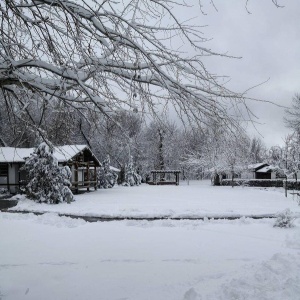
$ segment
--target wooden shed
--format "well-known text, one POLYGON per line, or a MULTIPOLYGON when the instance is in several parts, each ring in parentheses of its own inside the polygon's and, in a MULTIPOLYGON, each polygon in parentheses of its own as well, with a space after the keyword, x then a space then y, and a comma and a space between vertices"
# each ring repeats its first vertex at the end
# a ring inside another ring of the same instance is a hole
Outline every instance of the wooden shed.
POLYGON ((276 179, 276 167, 270 165, 266 163, 258 163, 250 165, 249 165, 246 172, 245 171, 242 178, 251 179, 276 179))
MULTIPOLYGON (((84 145, 66 145, 54 147, 54 156, 57 158, 59 165, 69 166, 72 173, 71 181, 72 185, 71 189, 77 192, 82 189, 89 191, 91 186, 92 187, 97 190, 97 179, 96 168, 102 165, 92 152, 88 146, 84 145)), ((0 188, 5 188, 11 193, 16 193, 21 189, 19 188, 27 183, 27 173, 20 168, 25 164, 25 160, 34 150, 34 148, 24 148, 4 147, 0 147, 0 188)))

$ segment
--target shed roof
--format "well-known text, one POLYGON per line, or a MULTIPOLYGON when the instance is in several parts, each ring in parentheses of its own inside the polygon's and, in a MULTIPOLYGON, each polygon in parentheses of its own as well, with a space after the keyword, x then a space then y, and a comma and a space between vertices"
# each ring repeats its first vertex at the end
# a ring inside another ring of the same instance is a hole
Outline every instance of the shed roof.
POLYGON ((262 168, 266 166, 268 166, 268 164, 266 163, 258 163, 254 164, 248 165, 248 170, 253 170, 255 171, 262 168))
MULTIPOLYGON (((21 162, 21 163, 25 161, 25 158, 29 157, 32 152, 33 154, 33 152, 35 148, 24 148, 4 147, 0 147, 0 163, 14 163, 21 162)), ((58 146, 54 147, 54 156, 57 158, 58 162, 66 162, 70 160, 82 151, 86 149, 90 150, 91 151, 88 146, 84 145, 66 145, 62 146, 58 146)), ((94 156, 98 163, 101 165, 97 158, 94 156)))
POLYGON ((258 173, 269 173, 275 171, 275 169, 278 167, 272 166, 266 166, 256 171, 258 173))

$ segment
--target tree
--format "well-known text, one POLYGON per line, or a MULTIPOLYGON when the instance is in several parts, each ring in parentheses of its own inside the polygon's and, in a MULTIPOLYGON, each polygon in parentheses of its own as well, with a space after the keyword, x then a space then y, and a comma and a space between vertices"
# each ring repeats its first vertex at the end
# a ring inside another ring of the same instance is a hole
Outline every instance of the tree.
POLYGON ((231 175, 232 183, 232 187, 234 187, 234 179, 237 173, 239 174, 246 169, 246 166, 249 162, 249 155, 248 151, 249 147, 249 140, 247 136, 241 134, 237 136, 229 136, 225 137, 222 155, 221 155, 223 163, 225 167, 224 169, 228 172, 229 171, 231 175))
POLYGON ((284 121, 285 119, 286 126, 292 129, 292 133, 288 134, 284 139, 285 145, 283 149, 283 156, 282 160, 283 162, 282 164, 285 169, 287 173, 293 173, 297 180, 297 174, 300 168, 300 95, 296 94, 292 100, 292 106, 285 111, 285 116, 284 121))
POLYGON ((213 122, 204 130, 204 134, 202 136, 202 143, 200 148, 193 151, 184 157, 183 165, 191 170, 196 171, 200 169, 203 173, 211 174, 212 184, 215 185, 219 185, 223 174, 231 174, 232 180, 236 173, 240 173, 244 169, 249 157, 249 139, 245 133, 241 130, 233 131, 217 123, 213 122))
POLYGON ((252 138, 250 146, 250 152, 249 156, 250 160, 250 163, 258 163, 263 162, 263 161, 265 158, 265 154, 266 150, 264 145, 261 139, 256 137, 252 138))
POLYGON ((285 156, 284 153, 284 148, 279 146, 271 146, 268 152, 268 159, 267 157, 268 163, 269 163, 273 165, 278 166, 282 168, 286 167, 284 165, 285 156))
POLYGON ((116 184, 118 177, 118 175, 110 169, 110 159, 109 154, 104 161, 103 160, 102 165, 99 170, 97 176, 98 184, 100 188, 111 188, 116 184))
POLYGON ((300 164, 300 142, 299 144, 300 139, 299 134, 296 132, 287 135, 284 140, 285 144, 284 148, 282 149, 283 155, 281 164, 287 174, 293 173, 293 174, 297 180, 297 174, 299 170, 300 164))
POLYGON ((179 167, 180 159, 182 155, 181 150, 182 150, 181 143, 185 140, 181 130, 177 128, 175 124, 172 123, 166 118, 163 120, 152 122, 144 128, 144 133, 142 137, 142 142, 143 154, 142 161, 143 169, 150 170, 156 169, 157 170, 172 169, 176 169, 179 167))
POLYGON ((71 172, 68 166, 59 166, 57 160, 54 155, 54 150, 53 146, 42 142, 26 160, 23 169, 27 171, 29 182, 26 186, 26 192, 29 198, 39 202, 44 202, 54 204, 62 202, 67 202, 69 203, 75 199, 70 189, 71 183, 70 184, 71 172))
POLYGON ((129 186, 140 185, 141 183, 142 178, 141 177, 137 172, 135 166, 134 168, 133 159, 131 155, 129 162, 128 163, 125 167, 125 180, 123 183, 124 186, 129 186))
POLYGON ((25 119, 21 114, 27 114, 27 125, 38 131, 40 127, 29 111, 33 101, 39 101, 41 105, 54 106, 60 101, 65 109, 80 111, 92 110, 109 117, 113 119, 115 111, 126 109, 156 114, 169 105, 175 105, 181 120, 201 123, 204 117, 222 121, 227 124, 236 122, 227 114, 227 104, 233 102, 233 108, 244 103, 244 94, 233 93, 218 82, 218 76, 208 72, 201 60, 201 56, 220 55, 200 45, 206 40, 198 28, 181 21, 172 11, 175 6, 189 6, 183 2, 175 0, 127 0, 120 2, 116 1, 74 0, 3 0, 0 5, 1 24, 0 29, 0 87, 2 95, 8 103, 15 103, 21 108, 14 112, 16 118, 25 119), (181 45, 188 44, 193 48, 196 54, 190 57, 177 50, 181 45), (181 38, 175 40, 176 50, 168 45, 175 35, 181 38))
POLYGON ((300 133, 300 95, 298 94, 296 94, 292 100, 292 104, 291 108, 286 109, 285 113, 285 117, 284 119, 287 126, 288 127, 292 129, 293 131, 298 133, 299 135, 300 133))
POLYGON ((121 184, 125 179, 125 166, 130 158, 130 156, 133 156, 134 161, 139 164, 142 153, 142 148, 140 147, 142 131, 142 120, 139 114, 129 111, 121 111, 116 113, 113 120, 106 118, 101 118, 97 120, 97 129, 91 131, 91 135, 88 139, 91 145, 91 147, 100 159, 104 160, 109 154, 111 162, 111 165, 121 169, 118 180, 121 184))

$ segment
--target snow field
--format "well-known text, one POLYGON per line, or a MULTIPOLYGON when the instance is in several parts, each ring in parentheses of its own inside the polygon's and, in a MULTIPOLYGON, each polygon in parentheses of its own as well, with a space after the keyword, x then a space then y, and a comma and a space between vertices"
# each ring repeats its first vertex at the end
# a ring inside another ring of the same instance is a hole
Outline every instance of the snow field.
POLYGON ((152 186, 144 185, 132 188, 120 187, 78 195, 75 203, 54 205, 38 204, 22 198, 13 210, 27 210, 49 212, 39 216, 33 214, 9 213, 0 213, 0 300, 39 299, 141 300, 268 300, 300 300, 300 219, 295 219, 295 227, 287 229, 273 228, 274 219, 262 219, 256 220, 245 217, 232 221, 226 220, 203 220, 119 221, 88 223, 83 220, 57 216, 58 213, 113 217, 117 216, 132 217, 182 216, 187 217, 224 216, 259 214, 272 214, 290 207, 295 216, 299 215, 300 209, 292 195, 285 199, 283 189, 269 189, 232 187, 212 187, 206 181, 200 182, 183 183, 179 186, 152 186))
POLYGON ((288 198, 284 198, 284 190, 280 188, 267 188, 219 187, 215 187, 211 186, 209 181, 191 181, 189 186, 186 182, 181 182, 181 186, 151 186, 144 184, 140 186, 132 187, 117 186, 111 189, 101 189, 97 191, 74 196, 76 200, 73 204, 63 203, 59 205, 38 204, 30 200, 22 199, 16 207, 11 210, 25 210, 43 212, 52 212, 87 216, 110 217, 158 217, 162 216, 177 217, 207 217, 247 216, 255 214, 274 214, 289 208, 294 212, 300 213, 300 207, 290 194, 288 198))
POLYGON ((274 220, 268 219, 258 220, 246 219, 231 221, 222 220, 214 221, 129 221, 88 223, 82 220, 59 217, 53 213, 37 216, 30 214, 18 214, 0 213, 1 254, 0 259, 0 294, 3 299, 114 299, 128 299, 132 300, 151 299, 189 300, 204 299, 299 299, 300 275, 300 220, 295 221, 295 227, 291 229, 272 228, 274 220))

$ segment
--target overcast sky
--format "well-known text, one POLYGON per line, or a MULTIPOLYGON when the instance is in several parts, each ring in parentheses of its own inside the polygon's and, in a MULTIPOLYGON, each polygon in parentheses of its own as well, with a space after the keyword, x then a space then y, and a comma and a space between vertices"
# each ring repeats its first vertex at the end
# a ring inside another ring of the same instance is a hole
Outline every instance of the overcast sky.
MULTIPOLYGON (((300 1, 295 0, 277 1, 284 4, 285 8, 278 8, 269 0, 248 0, 249 15, 245 7, 246 0, 213 0, 218 10, 214 9, 209 0, 202 0, 203 8, 207 15, 198 15, 197 19, 190 22, 199 25, 208 25, 203 31, 206 37, 213 38, 204 46, 220 53, 226 52, 230 55, 242 56, 242 59, 232 59, 220 57, 211 57, 205 61, 210 71, 222 75, 228 75, 232 78, 228 87, 235 91, 240 92, 267 80, 268 82, 250 92, 247 96, 272 101, 277 104, 290 107, 293 96, 300 91, 299 81, 300 77, 300 23, 299 19, 300 7, 300 1)), ((258 134, 251 124, 247 128, 251 136, 261 134, 265 144, 269 147, 273 145, 282 145, 284 136, 291 131, 286 128, 283 121, 284 109, 268 104, 254 102, 249 105, 261 124, 257 124, 258 134)), ((190 10, 185 10, 181 12, 182 19, 189 19, 192 15, 190 10)))

